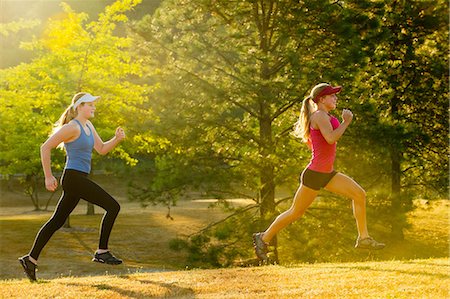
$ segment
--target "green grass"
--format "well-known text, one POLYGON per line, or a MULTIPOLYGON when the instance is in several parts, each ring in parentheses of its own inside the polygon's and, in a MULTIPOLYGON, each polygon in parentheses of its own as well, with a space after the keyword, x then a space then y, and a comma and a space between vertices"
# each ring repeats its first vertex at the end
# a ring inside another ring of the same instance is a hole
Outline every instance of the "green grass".
POLYGON ((184 298, 409 298, 449 298, 449 259, 429 259, 427 260, 393 261, 354 263, 331 263, 300 265, 290 267, 274 266, 204 270, 179 271, 81 277, 67 277, 48 280, 42 280, 38 283, 31 283, 26 280, 11 280, 0 282, 0 297, 5 298, 159 298, 163 297, 184 298))

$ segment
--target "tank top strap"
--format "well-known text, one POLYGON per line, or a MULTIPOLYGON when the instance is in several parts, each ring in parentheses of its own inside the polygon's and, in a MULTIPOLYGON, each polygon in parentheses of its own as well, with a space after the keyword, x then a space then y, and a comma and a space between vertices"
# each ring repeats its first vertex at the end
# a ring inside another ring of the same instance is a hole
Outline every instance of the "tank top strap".
POLYGON ((82 126, 80 122, 76 119, 73 120, 76 121, 80 127, 81 131, 84 131, 82 126))
POLYGON ((74 118, 73 120, 76 121, 81 127, 81 124, 78 120, 74 118))
MULTIPOLYGON (((78 124, 80 127, 81 132, 85 135, 87 136, 86 132, 85 132, 83 127, 81 123, 76 119, 74 119, 78 124)), ((85 125, 87 126, 90 133, 89 136, 92 136, 92 131, 89 125, 85 125)))
POLYGON ((90 134, 89 136, 93 136, 92 131, 89 125, 85 125, 88 127, 90 134))

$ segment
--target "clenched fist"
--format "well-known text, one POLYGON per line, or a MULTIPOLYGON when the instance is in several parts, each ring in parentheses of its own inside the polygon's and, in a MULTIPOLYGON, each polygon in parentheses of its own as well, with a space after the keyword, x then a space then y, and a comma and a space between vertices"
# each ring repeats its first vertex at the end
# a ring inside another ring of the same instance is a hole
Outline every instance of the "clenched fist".
POLYGON ((58 186, 58 183, 55 177, 54 176, 50 176, 45 178, 45 185, 47 190, 52 191, 52 192, 56 190, 58 186))
POLYGON ((117 139, 119 141, 123 140, 125 138, 125 134, 124 130, 120 127, 119 127, 116 129, 115 136, 117 139))
POLYGON ((344 122, 346 122, 350 123, 352 121, 353 117, 353 113, 348 109, 343 109, 342 114, 342 120, 343 118, 344 122))

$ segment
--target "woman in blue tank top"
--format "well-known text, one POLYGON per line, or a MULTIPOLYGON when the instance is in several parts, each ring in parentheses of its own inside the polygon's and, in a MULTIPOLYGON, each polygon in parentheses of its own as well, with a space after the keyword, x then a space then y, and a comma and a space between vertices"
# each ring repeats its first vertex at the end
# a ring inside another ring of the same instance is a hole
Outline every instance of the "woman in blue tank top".
POLYGON ((99 154, 103 155, 109 152, 125 138, 125 134, 122 128, 116 128, 115 137, 104 143, 89 120, 94 117, 95 109, 95 101, 99 98, 88 93, 81 92, 76 94, 72 99, 72 103, 62 115, 58 123, 59 127, 41 147, 41 160, 45 177, 45 186, 50 192, 57 189, 58 183, 51 170, 51 150, 63 142, 67 155, 66 164, 61 179, 61 183, 63 191, 62 195, 51 218, 43 225, 36 237, 32 248, 29 254, 18 259, 24 269, 25 273, 32 282, 36 280, 35 272, 38 258, 43 248, 55 232, 62 226, 81 198, 101 207, 106 211, 101 224, 99 245, 92 260, 97 262, 115 265, 123 262, 111 254, 108 249, 108 240, 114 223, 120 209, 119 203, 110 195, 99 186, 88 178, 91 168, 91 160, 92 150, 95 149, 99 154))

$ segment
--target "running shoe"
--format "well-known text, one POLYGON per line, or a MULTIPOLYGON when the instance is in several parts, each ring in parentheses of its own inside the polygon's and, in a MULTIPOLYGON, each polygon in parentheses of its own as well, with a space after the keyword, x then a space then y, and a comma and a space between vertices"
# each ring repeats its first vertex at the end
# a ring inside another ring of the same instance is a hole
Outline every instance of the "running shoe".
POLYGON ((253 236, 253 243, 256 255, 260 260, 267 261, 268 259, 267 254, 268 250, 268 246, 262 239, 262 233, 260 232, 258 233, 254 233, 253 236))
POLYGON ((94 254, 94 259, 93 257, 92 261, 102 263, 113 265, 117 265, 122 263, 122 260, 119 259, 114 256, 108 251, 107 252, 99 254, 97 253, 94 254))
POLYGON ((26 275, 30 280, 32 282, 36 281, 36 271, 37 265, 30 261, 28 254, 18 259, 24 270, 24 272, 26 275))
POLYGON ((358 237, 357 242, 356 240, 355 248, 364 249, 372 249, 377 250, 382 249, 386 246, 384 245, 386 244, 378 242, 371 237, 369 237, 362 239, 358 237))

